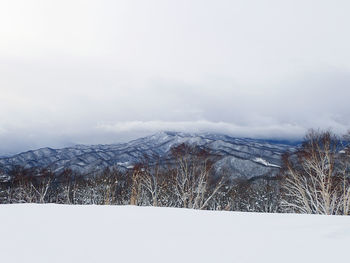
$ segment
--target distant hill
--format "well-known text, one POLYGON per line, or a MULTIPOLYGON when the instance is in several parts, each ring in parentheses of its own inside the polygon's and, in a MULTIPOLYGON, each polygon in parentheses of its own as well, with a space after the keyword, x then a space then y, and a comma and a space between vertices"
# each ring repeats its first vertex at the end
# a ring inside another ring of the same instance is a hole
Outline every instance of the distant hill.
POLYGON ((61 149, 41 148, 41 149, 24 152, 13 156, 0 158, 0 166, 3 170, 7 171, 15 165, 19 165, 26 168, 39 167, 49 167, 56 172, 59 172, 66 168, 83 173, 90 173, 98 171, 108 167, 117 167, 121 169, 130 169, 146 155, 155 158, 168 159, 171 148, 184 143, 201 147, 208 149, 213 153, 220 156, 218 160, 215 164, 215 168, 218 172, 224 170, 230 173, 230 177, 243 177, 248 178, 266 175, 272 175, 277 173, 281 164, 281 156, 283 152, 294 150, 295 144, 293 143, 268 140, 263 140, 243 138, 236 138, 226 135, 210 133, 193 133, 171 132, 159 132, 159 133, 125 143, 102 145, 78 145, 61 149))

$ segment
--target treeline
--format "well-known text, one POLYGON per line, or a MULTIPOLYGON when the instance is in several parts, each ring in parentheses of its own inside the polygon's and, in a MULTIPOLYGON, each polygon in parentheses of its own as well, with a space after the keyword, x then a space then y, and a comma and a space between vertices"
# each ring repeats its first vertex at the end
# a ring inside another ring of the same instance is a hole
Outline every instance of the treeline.
POLYGON ((152 163, 145 156, 144 161, 134 166, 133 170, 123 171, 113 168, 109 168, 100 173, 92 175, 79 174, 70 170, 65 170, 57 175, 49 169, 25 169, 21 167, 15 167, 9 173, 10 180, 0 183, 0 203, 43 203, 76 204, 121 205, 128 205, 176 207, 199 209, 247 211, 272 212, 281 212, 279 203, 280 197, 280 178, 265 177, 248 180, 244 179, 231 180, 231 174, 225 173, 219 175, 214 171, 213 166, 218 157, 203 149, 186 145, 180 145, 171 149, 171 162, 165 164, 160 162, 152 163))
POLYGON ((109 168, 100 173, 92 175, 83 175, 67 169, 57 175, 49 169, 24 169, 20 167, 14 167, 10 173, 10 180, 0 183, 0 203, 48 203, 71 204, 122 205, 177 207, 199 209, 262 212, 285 212, 331 214, 350 214, 350 176, 349 172, 350 156, 349 148, 344 139, 338 137, 330 132, 319 132, 311 131, 305 138, 304 143, 294 152, 283 155, 283 165, 278 176, 266 176, 249 179, 236 179, 228 173, 223 172, 219 174, 214 171, 214 164, 218 157, 213 155, 208 150, 186 145, 180 145, 171 149, 171 163, 153 162, 146 158, 131 170, 121 171, 116 168, 109 168))

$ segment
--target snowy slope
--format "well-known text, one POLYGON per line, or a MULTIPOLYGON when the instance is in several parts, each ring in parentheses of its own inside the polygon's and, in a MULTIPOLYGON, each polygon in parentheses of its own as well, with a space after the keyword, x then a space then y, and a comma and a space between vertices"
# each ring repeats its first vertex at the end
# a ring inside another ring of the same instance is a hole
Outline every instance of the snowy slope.
POLYGON ((87 173, 108 167, 115 166, 126 169, 131 167, 146 155, 151 156, 159 156, 165 159, 169 154, 169 150, 173 147, 182 143, 192 144, 210 149, 216 154, 222 156, 222 159, 217 163, 216 167, 218 170, 223 169, 229 171, 235 177, 252 177, 276 173, 280 164, 281 154, 287 150, 293 150, 292 146, 265 141, 249 139, 234 138, 229 136, 217 134, 203 133, 205 134, 193 134, 177 132, 160 132, 153 135, 135 140, 127 143, 104 145, 81 145, 60 149, 43 148, 18 154, 11 157, 4 158, 0 158, 0 167, 4 170, 9 170, 14 165, 20 165, 27 168, 34 167, 50 167, 57 172, 61 171, 65 168, 69 168, 81 172, 87 173))
POLYGON ((99 206, 77 206, 21 204, 23 205, 0 205, 0 240, 1 262, 12 263, 24 262, 31 263, 66 263, 134 262, 151 263, 216 262, 277 263, 348 262, 348 247, 350 243, 350 217, 280 214, 266 214, 206 211, 170 208, 99 206))

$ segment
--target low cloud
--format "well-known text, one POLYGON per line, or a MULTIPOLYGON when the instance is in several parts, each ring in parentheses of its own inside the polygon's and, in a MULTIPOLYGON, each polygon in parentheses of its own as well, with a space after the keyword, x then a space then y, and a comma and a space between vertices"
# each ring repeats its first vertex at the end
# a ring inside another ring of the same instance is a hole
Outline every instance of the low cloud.
POLYGON ((225 122, 213 122, 205 120, 200 120, 196 121, 134 121, 120 122, 113 124, 99 124, 96 129, 107 132, 112 132, 118 134, 130 132, 134 132, 149 133, 168 130, 171 131, 194 132, 196 133, 205 132, 223 133, 234 136, 245 137, 272 138, 285 138, 294 139, 299 138, 304 135, 307 129, 296 125, 288 124, 270 125, 262 127, 258 127, 250 126, 251 127, 237 125, 225 122))

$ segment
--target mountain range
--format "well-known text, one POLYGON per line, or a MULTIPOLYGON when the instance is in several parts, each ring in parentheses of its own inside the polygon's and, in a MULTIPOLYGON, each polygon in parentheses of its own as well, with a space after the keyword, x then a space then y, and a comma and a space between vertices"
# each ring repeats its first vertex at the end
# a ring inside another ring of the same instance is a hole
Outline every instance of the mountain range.
POLYGON ((295 144, 283 142, 233 137, 227 135, 210 133, 193 133, 173 132, 168 131, 161 132, 125 143, 121 143, 102 145, 78 145, 61 149, 43 148, 20 153, 9 157, 0 158, 0 168, 4 171, 8 171, 16 165, 27 168, 40 167, 48 167, 57 173, 67 168, 83 173, 91 173, 102 170, 107 167, 117 167, 120 169, 130 169, 145 156, 150 156, 160 158, 168 158, 172 147, 179 145, 183 143, 208 149, 214 154, 220 156, 214 166, 217 171, 224 171, 229 172, 231 177, 236 178, 249 178, 267 175, 273 175, 277 174, 281 165, 281 157, 284 152, 295 150, 295 144))

